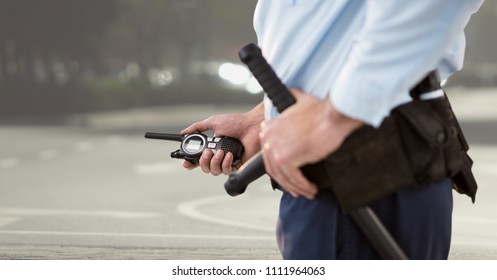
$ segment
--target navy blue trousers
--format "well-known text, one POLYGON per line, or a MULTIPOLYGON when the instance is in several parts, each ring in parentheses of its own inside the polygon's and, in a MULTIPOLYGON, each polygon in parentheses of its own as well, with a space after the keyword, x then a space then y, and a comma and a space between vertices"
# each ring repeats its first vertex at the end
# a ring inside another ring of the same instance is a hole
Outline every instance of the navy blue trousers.
MULTIPOLYGON (((320 192, 314 200, 308 200, 302 197, 294 198, 287 193, 283 194, 280 204, 280 209, 277 227, 277 240, 283 259, 378 259, 379 257, 348 215, 342 213, 334 196, 329 192, 320 192)), ((451 235, 452 210, 453 206, 451 181, 447 179, 440 182, 405 189, 381 199, 370 205, 373 210, 402 248, 410 259, 447 259, 450 247, 451 235)))

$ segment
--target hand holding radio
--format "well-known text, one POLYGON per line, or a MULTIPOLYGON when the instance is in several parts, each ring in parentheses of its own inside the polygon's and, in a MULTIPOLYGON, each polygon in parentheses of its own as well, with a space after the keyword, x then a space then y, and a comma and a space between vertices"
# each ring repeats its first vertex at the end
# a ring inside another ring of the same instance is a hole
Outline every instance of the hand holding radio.
POLYGON ((207 149, 214 151, 221 150, 227 153, 229 152, 233 154, 233 159, 231 164, 235 165, 239 163, 242 157, 244 149, 240 141, 234 138, 228 137, 209 137, 202 133, 195 133, 183 135, 179 134, 174 134, 150 132, 145 132, 145 138, 154 139, 167 140, 181 142, 179 149, 171 153, 172 158, 184 159, 193 164, 198 164, 202 153, 207 149))
POLYGON ((198 131, 213 131, 215 135, 228 135, 239 140, 244 145, 244 152, 242 156, 241 162, 234 166, 230 164, 230 156, 222 153, 217 153, 213 154, 209 150, 205 151, 200 159, 198 165, 194 165, 188 162, 183 162, 183 167, 187 169, 192 169, 197 167, 201 168, 203 172, 215 175, 223 174, 228 175, 234 172, 247 160, 260 150, 259 138, 260 126, 261 121, 264 119, 262 103, 244 114, 222 114, 214 115, 204 120, 195 123, 180 132, 184 135, 198 131))

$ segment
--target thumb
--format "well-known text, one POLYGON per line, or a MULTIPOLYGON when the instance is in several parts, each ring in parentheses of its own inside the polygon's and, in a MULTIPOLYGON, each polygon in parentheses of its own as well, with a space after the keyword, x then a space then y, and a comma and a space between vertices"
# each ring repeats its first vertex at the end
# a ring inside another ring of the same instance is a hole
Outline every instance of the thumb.
POLYGON ((209 118, 201 121, 200 121, 190 125, 190 126, 186 128, 181 131, 181 134, 189 134, 197 132, 203 132, 215 128, 212 121, 212 117, 209 118))

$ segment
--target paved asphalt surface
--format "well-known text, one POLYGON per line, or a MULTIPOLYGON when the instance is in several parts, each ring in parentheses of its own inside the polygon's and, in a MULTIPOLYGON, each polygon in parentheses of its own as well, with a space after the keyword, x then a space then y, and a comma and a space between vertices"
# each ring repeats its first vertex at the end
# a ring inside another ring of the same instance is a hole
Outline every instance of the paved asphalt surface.
MULTIPOLYGON (((181 169, 181 161, 169 159, 169 153, 178 147, 177 143, 143 139, 144 131, 176 132, 188 124, 217 112, 241 112, 246 108, 201 106, 202 107, 158 108, 77 116, 60 125, 47 126, 5 125, 0 128, 0 259, 280 259, 275 240, 274 228, 280 193, 271 191, 266 176, 252 184, 244 195, 233 198, 224 193, 223 184, 226 178, 209 176, 198 170, 188 171, 181 169)), ((480 186, 476 204, 472 204, 469 198, 454 193, 455 201, 451 259, 497 259, 497 188, 493 185, 497 178, 497 94, 490 90, 474 91, 463 94, 461 89, 455 89, 452 98, 453 106, 460 119, 471 146, 471 155, 475 161, 474 170, 480 186)))

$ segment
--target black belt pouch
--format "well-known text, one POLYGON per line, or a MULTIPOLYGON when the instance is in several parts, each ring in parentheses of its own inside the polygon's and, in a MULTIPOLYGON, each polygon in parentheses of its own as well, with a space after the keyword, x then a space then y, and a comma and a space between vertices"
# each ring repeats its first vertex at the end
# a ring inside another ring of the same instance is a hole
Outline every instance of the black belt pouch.
POLYGON ((367 205, 374 201, 387 195, 405 188, 431 182, 435 182, 447 178, 451 178, 455 189, 459 192, 469 195, 474 201, 477 185, 471 171, 472 161, 467 154, 468 146, 451 108, 448 98, 444 97, 424 101, 416 100, 395 108, 377 129, 370 126, 365 126, 355 131, 347 138, 339 149, 320 162, 315 164, 304 166, 302 169, 307 178, 317 184, 320 190, 333 192, 345 212, 367 205))

